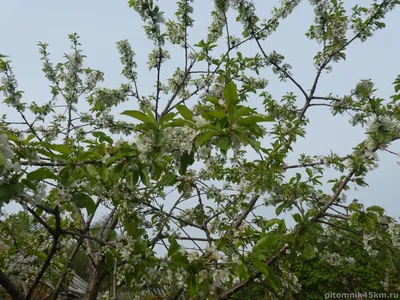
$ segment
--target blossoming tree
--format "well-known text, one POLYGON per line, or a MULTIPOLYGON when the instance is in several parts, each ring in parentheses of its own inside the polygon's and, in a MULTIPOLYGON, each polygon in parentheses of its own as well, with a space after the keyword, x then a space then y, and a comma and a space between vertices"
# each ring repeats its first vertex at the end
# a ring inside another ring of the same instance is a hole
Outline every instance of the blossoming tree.
MULTIPOLYGON (((130 0, 129 4, 145 22, 145 33, 155 47, 148 55, 148 67, 156 74, 153 94, 143 95, 137 81, 135 53, 127 40, 117 42, 126 81, 117 88, 97 87, 103 80, 103 72, 85 66, 78 34, 69 34, 72 50, 63 63, 52 64, 46 43, 39 43, 44 74, 50 83, 51 100, 43 105, 24 100, 8 57, 0 57, 1 89, 4 95, 0 125, 0 205, 17 202, 27 213, 8 216, 3 209, 1 221, 0 285, 12 299, 32 299, 38 289, 43 288, 56 300, 72 279, 71 263, 79 252, 87 257, 90 272, 87 289, 82 299, 114 299, 126 290, 132 299, 225 299, 238 297, 248 287, 263 284, 266 299, 291 299, 307 295, 309 266, 333 265, 337 267, 333 280, 337 283, 347 279, 349 289, 362 278, 362 271, 371 270, 371 261, 376 268, 371 285, 378 291, 390 291, 398 284, 400 231, 398 223, 379 206, 365 207, 357 201, 346 201, 344 192, 353 184, 366 187, 365 174, 375 169, 379 151, 385 150, 400 137, 400 75, 394 82, 394 95, 389 99, 378 98, 372 80, 362 80, 345 96, 319 95, 316 90, 322 74, 344 59, 346 50, 355 40, 366 41, 376 31, 385 27, 383 19, 398 3, 392 0, 375 1, 369 6, 354 6, 350 14, 339 0, 310 1, 316 17, 305 36, 321 45, 314 59, 316 72, 307 89, 298 83, 284 57, 276 52, 266 53, 262 45, 301 1, 283 0, 265 22, 258 17, 253 2, 248 0, 215 0, 208 34, 192 46, 187 40, 194 22, 192 0, 178 0, 174 20, 167 21, 157 2, 150 0, 130 0), (365 129, 366 138, 344 157, 333 153, 320 156, 301 155, 297 164, 288 164, 287 157, 300 137, 305 137, 310 121, 306 114, 312 106, 329 106, 334 116, 350 113, 351 124, 365 129), (270 67, 280 80, 291 82, 299 93, 286 93, 279 102, 268 92, 266 80, 258 71, 270 67), (167 45, 181 48, 183 55, 182 63, 165 83, 161 81, 161 73, 170 56, 167 45), (230 34, 228 13, 232 9, 244 30, 239 38, 230 34), (257 45, 258 53, 251 57, 239 51, 246 43, 257 45), (337 170, 341 175, 329 180, 323 176, 328 169, 337 170), (263 211, 264 207, 273 207, 277 216, 269 219, 263 211), (262 104, 262 109, 253 107, 248 101, 250 94, 262 104), (6 113, 12 110, 19 114, 21 120, 9 120, 6 113), (116 115, 115 110, 127 103, 133 108, 116 115), (102 288, 107 277, 112 278, 109 290, 102 288), (90 109, 84 112, 80 106, 85 99, 90 109), (293 216, 293 225, 285 223, 286 215, 293 216), (214 54, 217 45, 225 50, 221 55, 214 54), (103 215, 103 220, 95 225, 94 218, 103 215)), ((326 276, 313 276, 314 287, 325 283, 326 276)))

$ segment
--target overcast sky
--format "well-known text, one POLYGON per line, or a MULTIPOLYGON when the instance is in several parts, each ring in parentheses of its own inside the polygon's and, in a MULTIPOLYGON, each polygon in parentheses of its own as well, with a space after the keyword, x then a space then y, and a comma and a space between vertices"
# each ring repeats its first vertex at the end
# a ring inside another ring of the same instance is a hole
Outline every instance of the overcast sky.
MULTIPOLYGON (((53 63, 62 60, 63 53, 70 51, 67 34, 75 32, 80 35, 84 53, 88 56, 86 66, 103 71, 105 75, 104 87, 118 87, 124 80, 121 74, 121 66, 115 44, 119 40, 128 39, 137 55, 139 82, 139 86, 142 95, 153 93, 155 73, 148 71, 146 63, 147 55, 152 48, 152 43, 146 40, 142 28, 142 22, 136 12, 128 8, 126 0, 73 0, 65 1, 43 0, 38 1, 0 0, 2 15, 0 19, 0 54, 9 55, 21 90, 25 91, 24 101, 47 102, 50 98, 48 83, 44 77, 37 45, 39 41, 48 43, 53 63)), ((388 27, 378 32, 365 43, 356 42, 348 49, 346 61, 334 66, 333 72, 322 76, 317 92, 317 96, 325 96, 331 92, 340 96, 350 91, 360 79, 371 78, 376 84, 378 95, 386 99, 394 93, 392 83, 400 70, 400 42, 398 35, 400 24, 400 9, 389 14, 385 21, 388 27)), ((281 22, 280 29, 263 43, 266 52, 277 51, 285 56, 285 61, 292 65, 294 77, 308 90, 311 86, 315 73, 312 58, 320 48, 316 43, 307 39, 304 35, 313 20, 313 11, 308 1, 304 1, 289 18, 281 22)), ((299 153, 313 154, 329 154, 330 149, 340 155, 346 154, 364 137, 362 128, 353 128, 344 117, 332 117, 328 108, 310 107, 308 114, 312 122, 307 129, 306 139, 300 141, 296 144, 295 153, 291 154, 288 163, 295 163, 299 153)), ((396 156, 380 152, 380 168, 366 178, 371 187, 348 193, 348 199, 357 198, 368 205, 377 204, 386 208, 389 214, 394 217, 400 216, 399 196, 400 192, 399 178, 400 168, 396 163, 396 156)), ((213 1, 207 0, 196 0, 194 4, 195 14, 195 27, 189 31, 191 43, 195 43, 206 37, 206 29, 211 20, 210 13, 213 1)), ((262 72, 270 83, 267 89, 277 100, 288 91, 292 91, 301 96, 291 83, 281 83, 269 69, 262 72)), ((183 60, 178 48, 171 48, 173 59, 166 64, 162 74, 164 79, 170 77, 177 66, 183 66, 183 60)), ((268 17, 271 9, 278 1, 266 1, 256 0, 257 10, 262 19, 268 17)), ((175 0, 161 0, 167 18, 173 18, 173 13, 176 7, 175 0)), ((19 120, 17 114, 0 103, 0 114, 6 113, 11 121, 19 120)), ((240 36, 240 26, 234 25, 235 15, 230 13, 231 27, 231 34, 240 36)), ((255 53, 257 49, 254 42, 249 42, 241 49, 242 53, 255 53)), ((261 107, 261 100, 253 95, 250 100, 250 106, 261 107)), ((392 146, 391 150, 400 152, 399 143, 392 146)), ((18 206, 12 205, 7 208, 13 212, 18 206)), ((300 105, 305 101, 299 97, 300 105)), ((331 186, 326 186, 324 190, 329 190, 331 186)))

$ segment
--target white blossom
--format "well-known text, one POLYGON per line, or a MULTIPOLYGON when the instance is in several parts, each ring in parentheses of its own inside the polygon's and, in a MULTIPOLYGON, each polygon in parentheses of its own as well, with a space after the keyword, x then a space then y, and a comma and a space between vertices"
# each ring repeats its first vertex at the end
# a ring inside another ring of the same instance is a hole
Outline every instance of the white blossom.
POLYGON ((207 121, 200 115, 196 116, 194 116, 193 119, 195 123, 196 128, 200 128, 206 125, 207 123, 207 121))
POLYGON ((363 237, 363 244, 364 248, 370 256, 375 256, 378 254, 377 250, 373 249, 371 242, 372 242, 377 238, 372 234, 364 234, 363 237))
POLYGON ((351 264, 353 265, 356 261, 353 257, 349 257, 345 259, 347 260, 346 261, 351 264))
POLYGON ((14 155, 14 153, 9 143, 8 142, 8 138, 7 134, 0 134, 0 153, 7 159, 12 159, 14 155))
POLYGON ((191 262, 198 259, 199 257, 199 253, 196 251, 192 251, 188 253, 188 258, 189 262, 191 262))
POLYGON ((219 287, 226 283, 230 281, 230 275, 229 271, 225 270, 221 269, 223 270, 215 270, 213 273, 213 281, 214 279, 213 286, 215 287, 219 287))

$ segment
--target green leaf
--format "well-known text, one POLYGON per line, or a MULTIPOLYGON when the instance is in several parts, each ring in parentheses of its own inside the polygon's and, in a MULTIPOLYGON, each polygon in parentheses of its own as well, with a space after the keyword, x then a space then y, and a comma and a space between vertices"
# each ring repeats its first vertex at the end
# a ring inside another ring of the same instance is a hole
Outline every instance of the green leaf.
POLYGON ((71 149, 68 145, 62 144, 55 145, 47 143, 40 143, 44 146, 43 147, 59 152, 67 155, 71 154, 72 150, 71 149))
POLYGON ((115 262, 115 259, 110 252, 107 252, 105 255, 105 262, 108 268, 111 269, 112 269, 113 266, 115 262))
POLYGON ((205 40, 201 40, 201 41, 193 46, 197 47, 201 47, 201 48, 206 46, 207 44, 203 41, 205 40))
POLYGON ((125 111, 120 114, 125 115, 132 117, 145 123, 152 123, 152 119, 149 116, 142 112, 137 110, 127 110, 125 111))
POLYGON ((99 172, 100 177, 106 182, 108 182, 110 175, 110 169, 107 167, 102 167, 99 172))
POLYGON ((112 156, 107 159, 104 164, 105 166, 109 166, 116 161, 126 156, 126 154, 124 153, 119 153, 117 154, 112 156))
POLYGON ((182 268, 187 269, 190 265, 190 264, 186 256, 185 256, 180 253, 176 253, 171 259, 171 263, 176 266, 179 267, 184 267, 182 268))
POLYGON ((176 115, 176 113, 175 112, 171 112, 165 115, 160 119, 160 123, 161 125, 168 122, 173 119, 176 115))
POLYGON ((6 160, 5 156, 1 153, 0 154, 0 167, 4 166, 6 164, 6 160))
POLYGON ((213 111, 209 112, 209 114, 210 115, 218 120, 222 120, 225 116, 226 118, 226 112, 224 111, 213 111))
POLYGON ((352 222, 354 222, 358 220, 360 216, 360 212, 356 212, 352 214, 351 213, 349 220, 352 222))
POLYGON ((362 208, 362 204, 358 203, 357 201, 353 201, 348 207, 350 211, 358 211, 362 208))
POLYGON ((266 253, 270 251, 271 249, 275 248, 279 240, 279 235, 273 232, 269 232, 265 234, 261 236, 261 237, 255 246, 253 247, 252 252, 257 252, 266 253))
POLYGON ((376 227, 377 222, 377 218, 376 214, 372 212, 369 212, 365 214, 365 223, 366 223, 368 228, 372 230, 373 229, 376 227))
POLYGON ((149 106, 146 106, 144 109, 144 110, 147 114, 147 115, 150 119, 152 124, 157 125, 157 121, 154 114, 152 110, 149 106))
POLYGON ((127 175, 126 180, 127 187, 131 190, 135 188, 138 182, 139 178, 139 172, 135 170, 131 172, 127 175))
POLYGON ((249 275, 247 266, 242 262, 239 262, 237 265, 235 272, 239 277, 240 279, 244 281, 248 279, 249 275))
POLYGON ((37 152, 47 157, 52 158, 63 158, 66 156, 61 154, 59 155, 60 154, 55 154, 49 151, 42 149, 39 148, 38 150, 37 148, 37 152))
POLYGON ((198 276, 194 274, 190 274, 187 279, 187 283, 188 287, 187 290, 190 296, 194 296, 196 295, 199 288, 199 281, 198 276))
POLYGON ((259 150, 261 146, 261 143, 258 141, 254 139, 249 138, 247 139, 249 144, 254 148, 252 149, 259 150))
POLYGON ((180 250, 181 246, 177 243, 176 239, 172 238, 169 238, 170 246, 168 249, 168 256, 170 257, 174 255, 174 254, 180 250))
POLYGON ((243 106, 236 110, 234 118, 236 119, 234 120, 238 120, 241 117, 245 115, 247 116, 248 115, 254 111, 255 110, 249 107, 243 106))
POLYGON ((368 211, 370 211, 378 213, 378 215, 379 215, 383 216, 385 211, 382 207, 374 205, 375 206, 371 206, 366 209, 368 211))
POLYGON ((184 119, 188 120, 192 120, 193 115, 191 111, 190 112, 189 108, 182 104, 181 105, 177 105, 176 108, 179 112, 184 118, 184 119))
POLYGON ((278 224, 282 221, 283 220, 281 220, 277 218, 273 218, 273 219, 268 220, 263 227, 263 231, 266 231, 270 229, 273 225, 278 224))
POLYGON ((277 276, 271 266, 268 265, 264 262, 256 260, 252 260, 253 265, 255 266, 257 270, 261 272, 265 277, 266 282, 276 291, 278 291, 282 285, 280 278, 277 276))
POLYGON ((267 265, 266 264, 266 268, 268 271, 269 275, 270 276, 266 277, 266 282, 276 291, 277 291, 281 288, 282 284, 280 277, 276 275, 275 271, 274 270, 271 266, 267 265))
POLYGON ((33 255, 41 259, 42 260, 46 260, 48 256, 47 255, 46 253, 36 250, 32 248, 28 250, 28 253, 33 255))
POLYGON ((66 268, 66 265, 58 261, 54 260, 53 259, 53 263, 58 270, 63 271, 68 271, 68 268, 66 268))
POLYGON ((382 22, 376 21, 375 20, 375 25, 380 29, 387 27, 386 26, 386 24, 382 22))
POLYGON ((301 250, 302 256, 303 254, 306 259, 310 259, 313 256, 315 249, 311 244, 312 243, 303 242, 303 248, 301 250))
POLYGON ((276 209, 275 212, 278 217, 280 215, 284 208, 286 208, 286 203, 284 203, 280 204, 276 209))
POLYGON ((369 186, 367 182, 365 182, 364 178, 362 178, 358 177, 360 178, 355 178, 355 181, 357 185, 362 186, 369 186))
MULTIPOLYGON (((400 94, 395 94, 397 95, 393 95, 389 97, 393 99, 393 101, 397 101, 400 100, 400 94)), ((400 84, 398 87, 400 88, 400 84)))
POLYGON ((187 121, 189 120, 179 119, 173 119, 173 120, 165 125, 165 127, 180 127, 186 125, 191 125, 191 122, 187 121))
POLYGON ((299 213, 295 213, 297 214, 292 214, 293 219, 298 223, 300 223, 302 220, 302 218, 299 213))
POLYGON ((258 271, 262 272, 266 279, 269 275, 269 271, 265 262, 254 259, 252 262, 255 267, 258 271))
POLYGON ((23 179, 21 179, 21 183, 22 183, 27 187, 32 190, 36 190, 36 184, 33 182, 25 178, 23 179))
POLYGON ((61 169, 59 173, 60 181, 65 187, 67 187, 72 183, 71 181, 72 169, 68 166, 67 166, 62 169, 61 169))
POLYGON ((319 210, 315 208, 311 208, 313 209, 308 210, 305 215, 305 218, 308 218, 316 216, 318 214, 319 210))
POLYGON ((93 200, 90 196, 84 193, 74 193, 72 197, 72 201, 80 208, 84 208, 87 210, 87 214, 90 215, 91 215, 95 212, 96 208, 95 202, 93 200))
POLYGON ((226 153, 229 148, 231 145, 231 141, 229 137, 227 136, 223 136, 219 138, 217 142, 217 145, 221 150, 222 151, 226 153))
POLYGON ((239 101, 238 97, 237 88, 236 84, 232 81, 230 81, 225 87, 223 92, 224 98, 227 104, 228 105, 235 106, 239 101))
POLYGON ((144 168, 140 168, 139 173, 140 178, 143 184, 148 187, 151 187, 151 184, 150 179, 148 175, 148 174, 144 168))
POLYGON ((88 173, 91 177, 96 178, 96 177, 98 173, 97 168, 93 165, 86 165, 86 169, 88 173))
POLYGON ((207 97, 206 97, 205 101, 207 101, 213 103, 215 105, 219 105, 219 101, 218 98, 217 98, 213 96, 209 96, 207 97))
POLYGON ((198 147, 204 144, 214 136, 216 135, 216 133, 211 131, 206 131, 208 132, 203 133, 198 136, 197 136, 196 140, 196 144, 198 147))
POLYGON ((125 219, 123 222, 125 228, 129 236, 135 236, 135 235, 138 230, 138 224, 136 216, 131 219, 125 219))
POLYGON ((125 169, 127 164, 125 162, 121 162, 118 164, 113 168, 112 177, 115 183, 119 181, 118 180, 121 176, 125 169))
POLYGON ((15 195, 16 194, 22 190, 21 186, 18 184, 4 184, 4 183, 0 185, 0 206, 1 206, 3 202, 8 203, 15 195))
POLYGON ((108 240, 114 240, 117 236, 117 234, 115 230, 111 230, 109 233, 108 238, 108 240))
POLYGON ((58 180, 59 178, 52 172, 48 169, 43 167, 31 172, 26 177, 30 180, 36 180, 51 179, 58 180))
POLYGON ((96 131, 94 132, 92 132, 92 134, 93 136, 98 138, 100 142, 101 142, 105 141, 111 145, 113 144, 113 139, 105 134, 104 132, 96 131))
POLYGON ((185 152, 186 153, 183 153, 180 159, 180 167, 179 172, 181 175, 185 175, 187 171, 188 166, 189 166, 193 164, 195 160, 194 159, 194 154, 193 152, 189 153, 185 152))
POLYGON ((248 117, 239 119, 238 122, 239 125, 246 125, 255 124, 261 122, 270 122, 274 121, 274 119, 273 117, 259 114, 255 114, 248 117))

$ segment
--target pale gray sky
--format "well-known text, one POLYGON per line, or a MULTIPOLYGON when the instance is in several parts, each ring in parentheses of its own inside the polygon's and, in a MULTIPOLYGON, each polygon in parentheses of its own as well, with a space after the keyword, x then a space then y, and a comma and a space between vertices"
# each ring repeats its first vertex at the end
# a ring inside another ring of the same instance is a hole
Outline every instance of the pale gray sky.
MULTIPOLYGON (((117 87, 124 80, 120 74, 121 68, 115 42, 124 39, 128 39, 137 55, 140 94, 152 94, 155 74, 148 71, 146 63, 147 56, 153 45, 145 39, 140 18, 133 10, 129 9, 126 0, 84 0, 55 1, 51 0, 32 1, 12 0, 0 0, 2 15, 0 19, 0 53, 9 55, 21 90, 25 91, 24 101, 43 103, 50 99, 48 84, 41 70, 42 66, 37 45, 39 41, 48 43, 52 61, 59 62, 64 52, 69 52, 69 41, 66 34, 76 32, 80 35, 84 53, 88 56, 85 65, 105 72, 104 86, 117 87)), ((397 37, 400 26, 400 10, 398 9, 389 14, 385 21, 388 27, 378 32, 365 43, 355 42, 347 52, 347 60, 334 66, 333 73, 322 75, 317 94, 322 97, 331 92, 340 96, 350 91, 360 79, 371 78, 376 84, 380 97, 388 98, 393 92, 392 82, 400 71, 400 41, 397 37)), ((267 52, 274 50, 286 56, 286 61, 292 65, 294 76, 306 89, 310 88, 315 74, 312 59, 320 47, 313 42, 308 40, 304 35, 313 20, 313 11, 308 1, 304 1, 289 18, 281 22, 279 30, 263 43, 267 52)), ((327 108, 311 107, 308 113, 311 123, 307 130, 306 139, 300 141, 296 144, 295 153, 290 155, 289 163, 295 163, 299 153, 314 154, 329 154, 329 149, 341 155, 347 154, 355 144, 363 139, 363 129, 352 128, 345 118, 331 116, 327 108)), ((368 205, 377 204, 383 206, 392 217, 400 216, 398 177, 400 170, 395 157, 386 153, 380 153, 380 168, 367 177, 370 187, 349 193, 348 199, 357 198, 368 205)), ((195 12, 195 28, 190 30, 190 42, 195 43, 205 38, 206 28, 210 22, 210 11, 213 5, 211 0, 196 0, 194 4, 195 12)), ((269 69, 263 72, 270 83, 267 89, 277 99, 287 91, 299 92, 289 82, 281 83, 269 69)), ((171 76, 176 66, 183 66, 183 60, 178 48, 171 49, 173 59, 163 68, 163 79, 171 76)), ((271 9, 278 1, 256 0, 257 12, 262 18, 268 17, 271 9)), ((176 5, 175 0, 162 0, 162 7, 166 12, 166 18, 172 18, 176 5)), ((10 120, 19 120, 17 115, 4 105, 0 103, 0 114, 7 113, 10 120)), ((257 48, 254 42, 250 42, 240 51, 244 53, 255 53, 257 48)), ((232 13, 231 18, 231 34, 240 36, 240 26, 234 25, 235 19, 232 13)), ((249 100, 252 106, 261 107, 261 101, 254 96, 249 100)), ((398 143, 390 149, 399 152, 400 147, 398 143)), ((14 211, 17 206, 13 205, 8 208, 14 211)), ((130 109, 135 104, 128 104, 130 109)), ((298 97, 302 104, 304 99, 298 97)))

